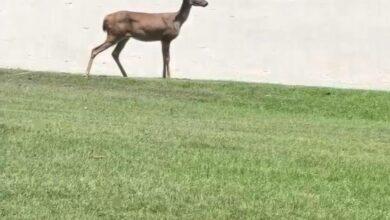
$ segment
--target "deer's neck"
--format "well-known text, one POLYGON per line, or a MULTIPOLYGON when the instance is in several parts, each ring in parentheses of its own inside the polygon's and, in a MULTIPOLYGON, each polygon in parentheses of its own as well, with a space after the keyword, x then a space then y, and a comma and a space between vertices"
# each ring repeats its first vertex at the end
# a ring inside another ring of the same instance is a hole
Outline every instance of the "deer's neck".
POLYGON ((180 25, 180 26, 184 23, 185 23, 189 16, 192 6, 189 0, 183 0, 182 6, 181 7, 175 19, 175 21, 179 23, 180 25))

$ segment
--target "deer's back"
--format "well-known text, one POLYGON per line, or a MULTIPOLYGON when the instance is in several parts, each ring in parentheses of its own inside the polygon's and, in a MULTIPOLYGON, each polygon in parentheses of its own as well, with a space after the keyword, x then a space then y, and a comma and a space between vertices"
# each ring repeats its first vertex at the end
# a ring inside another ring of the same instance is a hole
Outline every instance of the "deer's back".
POLYGON ((126 11, 120 11, 106 16, 104 23, 106 31, 110 34, 128 36, 130 36, 140 40, 147 41, 154 41, 161 40, 165 38, 175 38, 178 34, 179 30, 174 24, 176 13, 146 13, 126 11))

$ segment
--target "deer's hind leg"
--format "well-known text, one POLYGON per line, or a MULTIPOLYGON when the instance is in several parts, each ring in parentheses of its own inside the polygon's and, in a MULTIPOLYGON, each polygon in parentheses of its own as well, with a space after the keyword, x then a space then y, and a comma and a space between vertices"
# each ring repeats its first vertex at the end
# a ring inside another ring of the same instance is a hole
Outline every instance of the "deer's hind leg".
POLYGON ((112 54, 112 55, 120 70, 123 76, 123 77, 127 77, 127 74, 121 63, 119 58, 120 54, 128 41, 129 41, 129 38, 126 38, 122 40, 118 42, 118 43, 112 54))
POLYGON ((118 39, 115 37, 109 34, 105 42, 99 46, 93 49, 91 53, 91 55, 87 69, 86 74, 87 78, 90 74, 90 73, 92 66, 93 62, 97 55, 104 51, 118 42, 118 39))

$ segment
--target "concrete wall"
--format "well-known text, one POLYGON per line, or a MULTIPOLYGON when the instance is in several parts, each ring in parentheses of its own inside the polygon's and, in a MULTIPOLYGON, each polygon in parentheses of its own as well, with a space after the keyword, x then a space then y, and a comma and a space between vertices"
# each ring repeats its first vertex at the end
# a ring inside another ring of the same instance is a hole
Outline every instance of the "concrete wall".
MULTIPOLYGON (((385 89, 390 90, 390 0, 210 0, 210 6, 206 8, 194 8, 188 22, 184 27, 181 35, 172 46, 172 53, 174 77, 198 79, 217 79, 343 87, 385 89)), ((8 0, 1 0, 0 17, 0 67, 15 67, 37 70, 51 70, 83 73, 89 57, 90 49, 102 42, 106 36, 101 29, 103 18, 105 14, 122 9, 153 12, 168 11, 176 11, 182 0, 8 0)), ((157 77, 161 75, 162 64, 159 43, 147 43, 131 41, 122 54, 122 60, 128 72, 135 76, 157 77)), ((109 51, 97 58, 93 71, 94 74, 108 74, 121 75, 110 55, 109 51)))

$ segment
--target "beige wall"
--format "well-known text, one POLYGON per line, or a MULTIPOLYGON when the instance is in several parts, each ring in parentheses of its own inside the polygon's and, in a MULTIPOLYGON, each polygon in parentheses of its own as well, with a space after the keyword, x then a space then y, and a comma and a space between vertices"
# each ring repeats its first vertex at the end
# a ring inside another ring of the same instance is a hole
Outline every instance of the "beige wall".
MULTIPOLYGON (((174 77, 198 79, 218 79, 327 86, 385 89, 390 90, 390 0, 210 0, 210 6, 206 8, 194 8, 188 22, 184 27, 181 35, 174 43, 172 49, 174 77)), ((106 35, 101 31, 102 21, 105 14, 122 9, 153 12, 177 10, 182 0, 26 0, 1 0, 0 17, 0 67, 15 67, 37 70, 50 70, 80 73, 84 71, 91 48, 102 42, 106 35)), ((123 62, 128 72, 135 76, 160 77, 162 67, 159 43, 147 43, 131 41, 124 51, 122 57, 123 62)), ((110 56, 110 51, 97 58, 93 73, 121 75, 110 56)))

